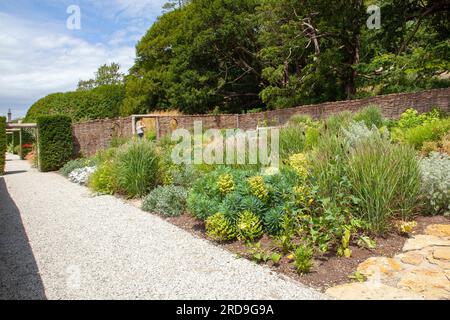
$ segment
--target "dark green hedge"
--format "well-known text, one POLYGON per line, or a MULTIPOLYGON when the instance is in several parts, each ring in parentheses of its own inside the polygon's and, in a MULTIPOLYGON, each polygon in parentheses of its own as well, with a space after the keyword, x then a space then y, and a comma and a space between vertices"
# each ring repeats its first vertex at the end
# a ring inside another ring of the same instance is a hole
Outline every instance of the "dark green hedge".
POLYGON ((39 154, 38 152, 40 170, 44 172, 58 170, 72 158, 73 150, 73 139, 71 121, 70 117, 66 116, 61 116, 49 116, 41 117, 37 118, 39 154))
POLYGON ((119 107, 125 95, 125 89, 123 85, 104 85, 88 91, 80 91, 61 93, 57 93, 51 94, 37 101, 31 106, 26 115, 25 122, 35 122, 38 117, 52 115, 65 115, 70 117, 74 122, 78 122, 97 119, 110 118, 114 118, 119 116, 119 107))
POLYGON ((0 117, 0 175, 4 175, 5 162, 5 158, 7 145, 6 132, 6 118, 4 117, 0 117))

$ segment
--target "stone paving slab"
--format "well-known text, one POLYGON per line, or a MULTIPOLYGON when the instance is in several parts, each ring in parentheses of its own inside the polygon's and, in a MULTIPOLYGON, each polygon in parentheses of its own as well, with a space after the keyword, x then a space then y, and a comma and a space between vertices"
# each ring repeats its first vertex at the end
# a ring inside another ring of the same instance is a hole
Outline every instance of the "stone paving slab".
POLYGON ((359 265, 357 271, 366 277, 368 281, 361 283, 352 283, 331 288, 325 292, 329 295, 338 299, 431 299, 450 300, 450 224, 434 224, 427 227, 424 235, 415 235, 406 241, 401 253, 392 258, 382 257, 371 257, 359 265))

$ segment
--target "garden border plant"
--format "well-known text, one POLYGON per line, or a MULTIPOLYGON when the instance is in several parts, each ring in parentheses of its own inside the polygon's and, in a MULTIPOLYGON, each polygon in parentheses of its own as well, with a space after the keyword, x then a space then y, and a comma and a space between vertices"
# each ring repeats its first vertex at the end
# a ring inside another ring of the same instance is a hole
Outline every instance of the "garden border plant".
MULTIPOLYGON (((185 208, 205 229, 205 236, 226 246, 245 242, 246 251, 245 256, 257 262, 290 263, 292 269, 303 275, 314 268, 314 257, 332 252, 333 256, 351 258, 355 247, 366 250, 376 250, 375 238, 380 234, 406 234, 414 228, 414 222, 409 222, 421 208, 423 197, 431 204, 436 204, 432 194, 420 189, 419 152, 406 142, 391 136, 390 132, 408 130, 410 126, 400 125, 405 122, 416 123, 415 117, 422 119, 435 118, 434 112, 421 115, 405 113, 399 121, 385 121, 377 108, 372 106, 353 114, 349 112, 334 115, 322 121, 313 121, 307 117, 294 117, 286 127, 281 128, 281 138, 286 131, 286 138, 297 132, 301 137, 286 139, 279 171, 263 170, 258 166, 187 165, 171 163, 170 152, 173 143, 166 139, 154 142, 134 140, 98 153, 96 157, 98 168, 91 177, 89 184, 91 188, 100 193, 118 193, 133 197, 145 197, 142 209, 168 218, 174 223, 185 208), (128 179, 137 177, 145 179, 131 189, 126 189, 128 179), (268 239, 272 242, 269 246, 260 244, 268 239), (152 159, 148 164, 142 163, 147 158, 152 159), (147 152, 150 157, 142 156, 147 152)), ((433 170, 429 181, 438 192, 442 189, 441 177, 433 170)), ((438 213, 443 211, 439 203, 438 213)))

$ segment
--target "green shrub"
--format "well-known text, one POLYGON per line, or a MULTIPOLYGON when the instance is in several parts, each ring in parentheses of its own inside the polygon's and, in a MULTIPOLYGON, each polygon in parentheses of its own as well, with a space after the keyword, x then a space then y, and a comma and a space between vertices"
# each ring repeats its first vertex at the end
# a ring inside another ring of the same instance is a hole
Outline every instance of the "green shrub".
POLYGON ((96 170, 92 174, 89 179, 88 185, 91 190, 100 194, 113 194, 119 191, 117 183, 117 179, 115 169, 112 162, 104 162, 98 166, 96 170))
POLYGON ((223 213, 225 217, 231 224, 236 225, 239 218, 241 214, 245 209, 244 205, 245 195, 239 192, 234 192, 227 195, 220 204, 219 209, 223 213))
POLYGON ((422 185, 422 193, 425 197, 428 208, 435 214, 442 214, 450 215, 450 159, 449 155, 432 152, 429 158, 425 158, 420 161, 422 185))
POLYGON ((423 124, 430 121, 439 119, 442 115, 441 112, 435 109, 428 113, 424 113, 419 115, 417 110, 410 108, 403 113, 398 121, 397 126, 402 129, 414 128, 423 124))
POLYGON ((276 207, 271 209, 264 215, 264 219, 263 224, 264 224, 264 228, 269 235, 273 235, 274 236, 279 235, 282 231, 282 227, 283 219, 285 215, 285 213, 282 207, 276 207))
POLYGON ((397 216, 408 218, 411 214, 417 201, 420 184, 419 167, 414 150, 408 146, 394 145, 388 140, 374 136, 360 143, 351 151, 346 169, 351 188, 351 193, 361 200, 360 205, 360 218, 367 222, 371 230, 377 232, 385 231, 391 218, 397 216))
POLYGON ((156 213, 163 216, 177 216, 181 215, 185 212, 186 206, 187 191, 185 188, 177 186, 159 186, 151 191, 150 194, 145 197, 142 206, 142 208, 144 211, 156 213))
POLYGON ((73 139, 71 123, 71 119, 66 116, 46 116, 37 118, 37 125, 39 136, 39 169, 44 172, 51 171, 55 171, 59 169, 72 158, 73 152, 73 139))
POLYGON ((4 175, 5 165, 5 160, 7 148, 6 126, 6 118, 4 117, 0 117, 0 175, 4 175))
POLYGON ((121 147, 117 153, 114 165, 116 169, 118 186, 125 192, 128 197, 140 197, 145 195, 159 183, 159 176, 160 160, 154 144, 144 140, 135 140, 121 147))
POLYGON ((95 161, 92 159, 81 158, 73 160, 72 160, 66 163, 60 170, 60 172, 63 176, 68 177, 71 172, 76 169, 80 169, 86 167, 95 166, 95 161))
POLYGON ((364 108, 358 112, 354 115, 353 120, 356 122, 364 122, 365 124, 368 128, 372 128, 372 126, 377 126, 375 127, 379 128, 383 127, 384 123, 383 117, 380 110, 377 106, 369 106, 364 108))
POLYGON ((307 273, 309 273, 313 265, 312 261, 313 255, 313 249, 302 245, 302 246, 297 247, 297 248, 294 253, 294 264, 298 273, 302 274, 307 273))
POLYGON ((244 211, 240 216, 237 222, 236 226, 237 234, 239 239, 253 242, 256 239, 262 236, 263 232, 261 221, 258 216, 248 211, 244 211))
POLYGON ((206 219, 206 225, 205 223, 206 231, 207 235, 214 240, 219 241, 228 241, 236 239, 236 231, 234 227, 229 223, 222 213, 216 213, 206 219))
POLYGON ((206 174, 201 178, 195 181, 192 186, 191 190, 188 196, 187 203, 189 212, 195 217, 199 219, 204 220, 215 213, 219 212, 219 207, 222 200, 222 197, 218 188, 217 184, 217 180, 222 171, 216 171, 206 174))
POLYGON ((255 171, 239 170, 234 170, 227 168, 219 168, 199 178, 194 184, 188 198, 188 209, 195 217, 204 220, 217 212, 221 213, 230 225, 236 226, 244 211, 250 212, 256 216, 259 220, 263 229, 270 234, 277 234, 280 229, 280 216, 274 212, 283 212, 294 205, 295 201, 294 196, 294 187, 299 181, 298 176, 290 168, 282 168, 279 174, 264 176, 255 175, 255 171), (233 189, 226 193, 219 191, 225 184, 227 191, 230 185, 231 177, 233 181, 233 189), (219 183, 219 177, 227 177, 227 184, 219 183))

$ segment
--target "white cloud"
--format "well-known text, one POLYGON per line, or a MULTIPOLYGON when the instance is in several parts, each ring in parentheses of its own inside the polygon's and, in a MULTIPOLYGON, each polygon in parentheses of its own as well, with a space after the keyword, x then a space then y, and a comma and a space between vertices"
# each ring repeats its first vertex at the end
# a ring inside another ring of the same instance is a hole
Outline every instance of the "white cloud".
POLYGON ((45 25, 35 23, 0 12, 0 115, 6 114, 8 108, 13 109, 16 116, 24 115, 29 106, 38 99, 50 93, 74 90, 79 80, 92 78, 94 73, 99 66, 105 63, 118 62, 125 72, 133 65, 135 54, 135 50, 133 46, 123 44, 126 34, 117 33, 107 44, 99 43, 93 44, 72 35, 66 31, 58 33, 58 28, 49 24, 45 25))
MULTIPOLYGON (((112 43, 120 43, 131 40, 136 42, 140 40, 150 26, 162 12, 162 8, 165 3, 167 3, 167 0, 112 0, 108 1, 96 1, 88 4, 94 7, 96 12, 100 13, 103 17, 110 20, 119 25, 123 25, 123 29, 119 31, 119 35, 114 33, 112 43), (114 42, 114 38, 119 37, 119 42, 114 42)), ((81 5, 82 9, 85 6, 81 5)))

